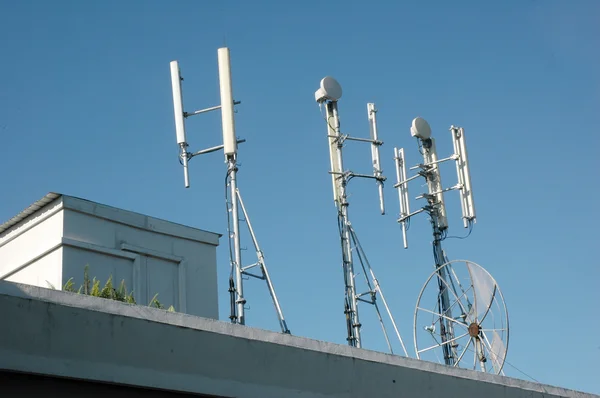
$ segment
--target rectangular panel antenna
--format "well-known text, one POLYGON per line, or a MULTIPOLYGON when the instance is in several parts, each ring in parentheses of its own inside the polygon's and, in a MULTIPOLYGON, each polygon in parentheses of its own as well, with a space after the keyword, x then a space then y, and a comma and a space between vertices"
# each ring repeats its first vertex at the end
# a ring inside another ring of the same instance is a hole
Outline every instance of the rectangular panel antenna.
POLYGON ((374 175, 377 179, 379 194, 381 215, 385 215, 385 208, 383 192, 383 181, 379 179, 382 177, 382 170, 380 160, 380 155, 379 148, 381 144, 378 138, 376 114, 375 103, 368 103, 367 105, 370 128, 371 148, 373 172, 374 175))
POLYGON ((186 188, 189 188, 188 157, 186 149, 188 145, 186 140, 185 125, 182 94, 181 83, 181 76, 177 61, 171 61, 170 65, 174 111, 177 143, 179 144, 181 153, 181 158, 184 169, 184 183, 186 188))
POLYGON ((174 112, 177 141, 178 144, 183 144, 187 143, 186 138, 182 95, 180 71, 178 65, 178 61, 173 61, 170 63, 172 86, 174 108, 174 112))
POLYGON ((408 248, 407 237, 406 220, 405 218, 409 216, 410 212, 408 185, 406 174, 406 167, 403 147, 402 149, 394 148, 394 156, 396 164, 396 171, 398 184, 400 209, 400 215, 403 237, 404 248, 408 248))
POLYGON ((461 196, 461 204, 464 228, 468 227, 469 221, 476 222, 476 217, 473 198, 466 145, 464 134, 464 129, 451 126, 452 137, 454 146, 454 152, 456 156, 456 163, 458 182, 461 186, 460 192, 461 196))
POLYGON ((339 122, 337 110, 337 102, 327 102, 325 105, 327 124, 330 157, 330 161, 332 176, 332 180, 334 201, 337 203, 341 197, 340 193, 341 175, 342 171, 339 166, 338 154, 337 150, 338 140, 340 138, 339 129, 339 122))
POLYGON ((224 152, 227 157, 237 153, 237 142, 235 133, 234 108, 231 78, 230 58, 229 47, 218 48, 218 61, 221 107, 222 123, 224 152))

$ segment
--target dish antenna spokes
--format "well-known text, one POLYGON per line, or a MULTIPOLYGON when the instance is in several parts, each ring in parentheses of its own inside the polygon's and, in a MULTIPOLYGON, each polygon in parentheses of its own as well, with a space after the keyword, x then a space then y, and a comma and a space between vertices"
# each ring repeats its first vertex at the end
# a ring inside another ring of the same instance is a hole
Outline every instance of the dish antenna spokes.
POLYGON ((361 330, 358 303, 361 302, 373 305, 382 328, 389 349, 393 354, 393 349, 381 315, 377 299, 380 298, 393 326, 395 332, 405 356, 408 356, 402 339, 382 291, 380 283, 376 277, 350 221, 348 213, 347 185, 352 178, 365 178, 375 180, 378 186, 379 200, 379 209, 381 214, 385 214, 383 191, 383 184, 386 179, 380 164, 379 148, 383 143, 378 136, 375 105, 371 103, 367 104, 368 117, 370 128, 370 138, 362 138, 352 137, 341 132, 338 111, 338 101, 342 95, 342 88, 334 78, 327 76, 321 80, 319 89, 315 93, 315 99, 320 107, 324 106, 329 150, 334 202, 338 213, 338 223, 342 248, 342 264, 345 287, 344 312, 346 317, 347 335, 347 341, 350 346, 362 347, 361 330), (344 169, 343 148, 346 141, 366 142, 371 144, 372 174, 360 174, 344 169), (354 257, 358 258, 358 262, 363 270, 364 280, 366 287, 366 292, 358 292, 356 284, 355 262, 354 257))
POLYGON ((452 366, 491 373, 502 374, 508 348, 509 336, 508 313, 502 292, 493 277, 482 267, 474 262, 463 260, 454 260, 441 265, 448 277, 447 281, 441 278, 437 269, 429 277, 420 292, 414 314, 414 339, 416 358, 424 360, 435 361, 452 366), (443 310, 439 290, 449 293, 449 308, 453 311, 443 310), (453 335, 447 331, 448 325, 452 325, 453 335))
MULTIPOLYGON (((508 335, 508 324, 507 311, 503 313, 505 317, 506 344, 498 337, 493 351, 491 341, 485 341, 486 337, 482 324, 485 316, 478 318, 472 316, 472 305, 478 301, 476 296, 469 301, 469 290, 482 292, 483 278, 474 278, 477 272, 484 273, 490 278, 489 273, 479 266, 471 262, 466 262, 469 276, 466 281, 461 281, 447 257, 442 247, 442 241, 447 237, 448 223, 443 193, 454 190, 460 191, 463 226, 471 231, 476 219, 464 131, 461 127, 450 126, 455 153, 446 158, 438 159, 435 139, 431 135, 431 127, 425 119, 418 117, 412 120, 410 134, 418 140, 419 150, 423 157, 423 162, 409 169, 419 171, 413 176, 407 177, 404 149, 394 148, 397 182, 394 187, 398 189, 400 206, 400 216, 398 220, 402 227, 404 249, 408 247, 407 238, 407 226, 413 216, 425 211, 429 216, 433 234, 433 253, 435 270, 429 278, 420 294, 415 313, 415 348, 418 359, 426 351, 434 352, 439 361, 450 366, 458 366, 470 346, 465 344, 463 352, 459 350, 459 340, 464 337, 469 337, 471 346, 482 371, 492 371, 501 372, 506 352, 508 335), (426 205, 411 213, 407 183, 420 177, 426 178, 427 192, 420 195, 415 199, 426 199, 426 205), (455 160, 458 183, 448 188, 443 187, 439 165, 444 162, 455 160), (417 338, 417 323, 434 338, 436 345, 419 350, 417 338), (424 289, 433 281, 432 285, 437 291, 430 294, 435 299, 434 309, 423 309, 421 303, 424 289), (416 315, 419 310, 427 312, 433 322, 423 325, 416 315), (485 363, 490 355, 494 357, 492 368, 486 367, 485 363), (461 300, 466 298, 467 302, 463 305, 461 300), (462 314, 457 317, 453 316, 458 312, 462 314), (466 334, 461 328, 468 328, 466 334), (504 349, 498 348, 499 343, 504 349)), ((488 305, 490 310, 492 303, 483 302, 480 294, 478 306, 488 305)), ((492 277, 494 292, 499 289, 492 277)), ((505 307, 504 300, 500 293, 501 304, 505 307)))
POLYGON ((229 243, 232 248, 230 257, 231 273, 229 280, 229 288, 231 307, 230 319, 232 323, 244 325, 246 320, 245 313, 246 299, 243 292, 244 275, 260 279, 265 281, 275 307, 280 326, 283 333, 290 333, 266 266, 263 253, 259 245, 237 185, 237 173, 238 169, 237 158, 237 144, 245 142, 245 139, 237 139, 235 132, 234 106, 242 102, 234 100, 231 79, 230 53, 228 47, 218 48, 218 61, 220 96, 221 104, 207 108, 189 112, 184 112, 180 70, 177 60, 170 63, 176 134, 180 152, 180 161, 184 170, 184 187, 189 188, 190 184, 188 168, 189 161, 196 156, 223 150, 227 166, 226 185, 226 197, 228 220, 228 235, 229 243), (217 110, 221 110, 223 144, 194 152, 189 152, 185 128, 185 120, 190 117, 217 110), (257 261, 249 266, 243 266, 241 254, 240 233, 240 209, 243 213, 256 253, 257 261), (260 276, 249 271, 255 267, 260 268, 260 276))

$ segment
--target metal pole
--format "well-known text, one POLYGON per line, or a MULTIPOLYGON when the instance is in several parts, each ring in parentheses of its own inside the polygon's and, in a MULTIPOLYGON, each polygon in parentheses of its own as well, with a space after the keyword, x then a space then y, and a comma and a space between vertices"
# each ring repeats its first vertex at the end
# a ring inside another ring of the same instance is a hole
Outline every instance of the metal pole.
MULTIPOLYGON (((437 204, 433 203, 434 208, 431 213, 434 239, 433 244, 433 248, 435 255, 435 265, 438 275, 438 283, 440 296, 440 313, 446 317, 453 319, 449 301, 447 277, 445 268, 440 268, 445 262, 445 258, 441 244, 441 236, 442 232, 439 227, 439 217, 435 208, 437 204)), ((454 338, 453 323, 445 318, 440 318, 440 332, 442 344, 454 338)), ((443 344, 444 360, 446 365, 453 366, 455 357, 455 348, 448 346, 453 343, 443 344)))
MULTIPOLYGON (((422 140, 423 146, 423 155, 429 194, 428 196, 429 210, 433 231, 433 246, 435 265, 438 275, 439 297, 440 313, 446 317, 453 319, 447 287, 449 286, 445 268, 441 268, 445 261, 445 256, 441 244, 443 231, 447 228, 447 223, 444 204, 441 179, 437 162, 437 156, 434 138, 422 140)), ((442 343, 446 343, 454 338, 454 332, 452 322, 444 318, 440 318, 440 332, 442 343)), ((451 366, 455 363, 456 355, 456 351, 455 347, 450 347, 451 343, 443 344, 444 360, 446 364, 451 366)))
POLYGON ((235 278, 236 308, 236 313, 234 319, 237 324, 245 325, 245 310, 244 306, 246 302, 243 293, 243 287, 240 238, 239 227, 238 200, 236 175, 237 173, 236 154, 227 156, 228 173, 230 178, 229 183, 231 202, 232 221, 233 229, 230 236, 234 243, 234 257, 232 265, 234 269, 235 278))
MULTIPOLYGON (((360 330, 361 326, 359 319, 353 265, 350 226, 348 212, 348 205, 346 193, 347 177, 343 174, 339 175, 334 175, 334 178, 339 179, 339 183, 335 182, 335 189, 339 190, 336 195, 336 204, 341 220, 341 230, 343 269, 345 280, 346 299, 349 307, 345 310, 349 312, 350 330, 351 332, 348 337, 348 341, 349 345, 361 348, 360 330)), ((335 164, 333 172, 338 171, 344 173, 342 152, 343 142, 341 141, 340 126, 337 105, 336 101, 326 103, 328 118, 328 127, 330 131, 330 135, 335 135, 337 139, 335 150, 330 153, 333 166, 335 164)))

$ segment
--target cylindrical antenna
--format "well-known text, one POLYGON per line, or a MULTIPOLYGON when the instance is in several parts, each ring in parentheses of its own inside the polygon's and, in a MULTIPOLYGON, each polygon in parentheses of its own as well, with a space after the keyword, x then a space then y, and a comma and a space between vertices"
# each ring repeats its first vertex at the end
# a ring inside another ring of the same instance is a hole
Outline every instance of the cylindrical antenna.
POLYGON ((219 77, 221 104, 222 126, 223 136, 224 152, 227 157, 237 153, 237 143, 235 131, 234 109, 231 78, 230 59, 229 47, 218 48, 218 61, 219 77))
POLYGON ((186 139, 183 104, 180 72, 177 61, 172 61, 170 64, 174 109, 175 125, 176 129, 177 143, 181 145, 187 143, 186 139))
POLYGON ((180 147, 180 156, 181 162, 184 168, 184 182, 185 188, 189 188, 188 158, 187 149, 188 144, 186 139, 184 115, 180 72, 177 61, 171 61, 170 65, 174 111, 177 143, 180 147))
POLYGON ((370 128, 371 148, 373 171, 374 175, 377 179, 379 193, 380 207, 381 214, 385 215, 385 208, 383 192, 383 182, 380 178, 382 177, 382 171, 381 167, 379 147, 381 144, 378 138, 376 114, 375 103, 368 103, 367 105, 370 128))

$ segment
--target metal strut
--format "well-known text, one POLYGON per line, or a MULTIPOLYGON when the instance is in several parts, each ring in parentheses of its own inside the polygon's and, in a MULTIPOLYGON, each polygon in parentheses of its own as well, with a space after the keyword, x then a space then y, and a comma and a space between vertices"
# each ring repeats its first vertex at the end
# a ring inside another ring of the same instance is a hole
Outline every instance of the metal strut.
POLYGON ((237 197, 251 236, 258 260, 257 263, 242 269, 243 274, 256 277, 265 280, 276 310, 280 325, 283 333, 290 334, 290 331, 288 327, 280 305, 278 300, 264 260, 264 255, 259 245, 240 193, 239 189, 236 190, 237 197), (259 277, 253 274, 248 273, 247 270, 255 266, 259 266, 263 277, 259 277))
POLYGON ((355 250, 361 264, 366 283, 368 287, 368 291, 358 295, 360 302, 361 301, 374 305, 385 339, 391 354, 394 353, 377 303, 377 293, 381 298, 382 302, 389 317, 397 337, 399 341, 405 356, 408 356, 404 343, 394 318, 388 305, 378 280, 371 266, 352 226, 350 224, 349 227, 355 250), (371 300, 364 300, 359 297, 366 295, 371 296, 371 300), (372 284, 367 273, 367 270, 372 279, 372 284))
POLYGON ((229 194, 231 199, 229 212, 230 210, 232 214, 230 221, 229 236, 230 241, 233 241, 233 252, 230 257, 232 270, 229 283, 231 310, 230 318, 232 323, 245 324, 245 306, 246 300, 243 294, 243 277, 248 276, 263 280, 265 280, 274 305, 282 332, 287 334, 291 333, 288 327, 265 263, 264 255, 259 245, 249 217, 236 182, 237 167, 234 155, 228 158, 228 182, 229 194), (248 266, 242 266, 239 221, 240 223, 239 210, 241 209, 249 231, 257 256, 257 262, 248 266), (248 271, 256 266, 260 267, 261 275, 254 274, 248 271))

